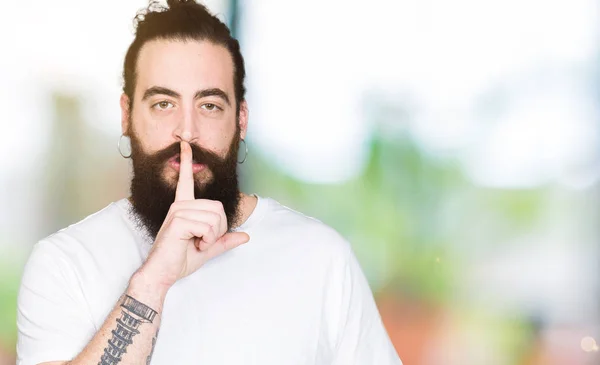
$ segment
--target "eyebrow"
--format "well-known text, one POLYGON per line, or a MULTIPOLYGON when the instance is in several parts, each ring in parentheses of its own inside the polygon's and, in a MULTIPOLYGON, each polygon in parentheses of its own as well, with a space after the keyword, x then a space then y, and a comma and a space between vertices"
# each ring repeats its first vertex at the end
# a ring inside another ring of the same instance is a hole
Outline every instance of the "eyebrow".
POLYGON ((194 98, 197 99, 203 98, 209 96, 215 96, 220 98, 224 100, 227 104, 228 105, 230 105, 230 101, 228 96, 224 91, 219 88, 213 88, 209 89, 204 89, 197 92, 196 93, 194 98))
MULTIPOLYGON (((181 98, 181 95, 177 92, 173 90, 163 87, 158 86, 154 86, 147 89, 143 94, 142 101, 144 101, 151 97, 155 95, 165 95, 170 96, 176 98, 181 98)), ((230 106, 230 100, 227 94, 222 89, 218 88, 211 88, 209 89, 204 89, 197 91, 194 97, 195 100, 209 96, 216 96, 222 99, 230 106)))

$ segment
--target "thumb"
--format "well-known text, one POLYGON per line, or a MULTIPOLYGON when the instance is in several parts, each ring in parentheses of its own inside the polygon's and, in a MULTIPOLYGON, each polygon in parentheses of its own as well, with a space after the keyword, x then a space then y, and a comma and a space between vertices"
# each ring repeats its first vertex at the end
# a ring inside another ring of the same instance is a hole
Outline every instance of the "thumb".
POLYGON ((226 251, 230 250, 239 246, 249 241, 250 238, 248 234, 244 232, 229 232, 220 237, 217 241, 206 250, 207 255, 212 258, 226 251))
POLYGON ((219 239, 216 243, 222 245, 226 251, 234 248, 249 241, 250 237, 247 233, 243 232, 228 232, 219 239))
POLYGON ((250 238, 248 234, 244 232, 235 232, 231 233, 227 233, 218 239, 215 243, 211 245, 203 251, 199 251, 195 244, 189 243, 188 248, 188 268, 189 272, 186 275, 197 270, 209 260, 225 252, 241 245, 249 241, 250 238))

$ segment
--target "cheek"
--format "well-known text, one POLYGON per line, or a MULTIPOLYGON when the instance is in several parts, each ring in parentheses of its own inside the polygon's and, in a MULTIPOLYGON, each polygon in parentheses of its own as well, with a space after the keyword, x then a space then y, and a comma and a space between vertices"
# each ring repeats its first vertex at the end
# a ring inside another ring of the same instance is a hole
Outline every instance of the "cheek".
POLYGON ((134 132, 143 148, 146 153, 153 153, 170 146, 174 141, 172 137, 172 133, 169 129, 162 127, 158 124, 154 123, 145 123, 138 121, 139 123, 134 123, 134 132))
POLYGON ((208 120, 206 121, 201 121, 196 130, 197 144, 201 147, 212 152, 222 155, 228 151, 235 132, 235 129, 231 127, 222 121, 212 121, 208 120))
POLYGON ((229 152, 231 147, 234 136, 231 135, 231 133, 223 133, 219 135, 216 135, 213 140, 207 140, 203 147, 219 155, 220 157, 225 158, 229 152))
POLYGON ((160 137, 160 133, 153 133, 150 131, 142 131, 137 133, 138 139, 143 149, 146 154, 151 154, 156 152, 168 146, 162 141, 160 137))

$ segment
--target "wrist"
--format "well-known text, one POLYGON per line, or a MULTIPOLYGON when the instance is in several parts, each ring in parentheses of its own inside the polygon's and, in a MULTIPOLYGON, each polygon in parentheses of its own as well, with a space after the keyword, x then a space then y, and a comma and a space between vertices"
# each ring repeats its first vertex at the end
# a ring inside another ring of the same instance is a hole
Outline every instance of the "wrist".
POLYGON ((170 286, 166 286, 159 281, 153 278, 141 269, 134 273, 130 279, 126 294, 132 297, 157 311, 162 311, 162 307, 167 293, 170 286))

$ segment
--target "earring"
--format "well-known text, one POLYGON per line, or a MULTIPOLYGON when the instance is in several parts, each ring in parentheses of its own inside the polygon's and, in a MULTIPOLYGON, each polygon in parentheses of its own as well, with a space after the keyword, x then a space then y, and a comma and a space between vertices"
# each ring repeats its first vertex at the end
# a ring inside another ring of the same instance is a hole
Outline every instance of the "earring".
POLYGON ((126 135, 122 134, 119 139, 118 142, 118 146, 117 144, 118 151, 123 158, 130 158, 132 153, 131 152, 131 146, 130 149, 129 154, 127 155, 124 154, 121 149, 121 142, 124 136, 126 135))
POLYGON ((243 159, 240 163, 240 161, 238 161, 239 164, 243 164, 246 160, 248 153, 248 149, 246 141, 242 138, 240 141, 244 143, 245 150, 245 154, 243 159))

